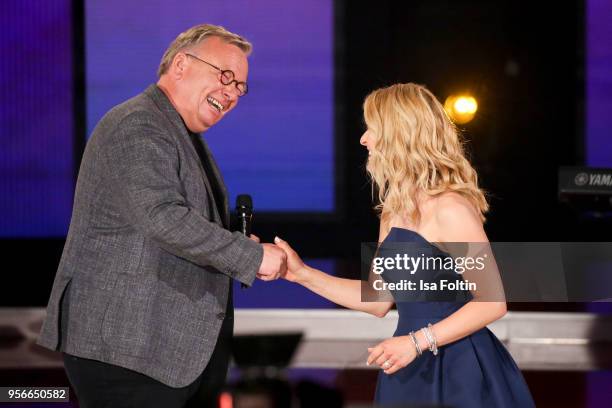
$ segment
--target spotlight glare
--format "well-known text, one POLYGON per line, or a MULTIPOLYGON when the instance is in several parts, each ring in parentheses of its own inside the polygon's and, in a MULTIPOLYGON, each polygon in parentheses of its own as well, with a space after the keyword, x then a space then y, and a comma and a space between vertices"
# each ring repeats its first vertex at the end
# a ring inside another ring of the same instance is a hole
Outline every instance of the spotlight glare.
POLYGON ((456 99, 454 104, 454 108, 458 113, 465 114, 474 114, 477 109, 477 104, 476 100, 472 97, 467 97, 461 96, 456 99))
POLYGON ((445 110, 454 123, 463 124, 470 122, 473 118, 478 108, 478 104, 475 98, 470 95, 465 94, 463 95, 450 95, 446 100, 444 104, 445 110))

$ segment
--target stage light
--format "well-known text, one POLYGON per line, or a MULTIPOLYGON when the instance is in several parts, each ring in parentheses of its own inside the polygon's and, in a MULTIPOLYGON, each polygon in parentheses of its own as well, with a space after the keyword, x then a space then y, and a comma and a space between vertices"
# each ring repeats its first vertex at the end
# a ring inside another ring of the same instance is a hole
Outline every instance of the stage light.
POLYGON ((460 124, 464 124, 469 122, 473 119, 478 108, 477 100, 471 95, 464 94, 460 95, 452 95, 447 98, 444 104, 445 109, 450 118, 456 123, 460 124))

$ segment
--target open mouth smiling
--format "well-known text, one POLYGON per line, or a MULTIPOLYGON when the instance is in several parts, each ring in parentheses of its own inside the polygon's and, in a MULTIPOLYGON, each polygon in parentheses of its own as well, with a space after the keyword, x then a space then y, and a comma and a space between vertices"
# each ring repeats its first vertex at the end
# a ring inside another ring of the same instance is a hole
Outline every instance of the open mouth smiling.
POLYGON ((220 113, 225 109, 225 106, 222 104, 216 99, 211 96, 210 96, 208 97, 207 98, 207 102, 220 113))

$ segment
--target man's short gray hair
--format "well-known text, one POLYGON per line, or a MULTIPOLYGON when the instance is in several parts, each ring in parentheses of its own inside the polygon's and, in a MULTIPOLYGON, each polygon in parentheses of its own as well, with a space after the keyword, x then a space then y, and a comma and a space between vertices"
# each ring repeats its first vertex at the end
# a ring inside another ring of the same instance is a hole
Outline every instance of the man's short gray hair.
POLYGON ((229 44, 235 45, 240 49, 248 56, 252 50, 252 44, 243 37, 227 30, 224 27, 210 24, 202 24, 190 28, 177 36, 177 38, 173 41, 165 52, 160 63, 157 74, 160 77, 167 72, 174 58, 178 52, 196 45, 210 37, 217 37, 229 44))

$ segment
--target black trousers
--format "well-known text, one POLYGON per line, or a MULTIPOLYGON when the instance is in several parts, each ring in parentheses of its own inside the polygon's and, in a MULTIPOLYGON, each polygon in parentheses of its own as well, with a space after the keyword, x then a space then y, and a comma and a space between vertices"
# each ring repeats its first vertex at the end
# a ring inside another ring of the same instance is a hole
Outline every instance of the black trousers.
POLYGON ((217 397, 225 383, 228 369, 231 350, 231 340, 233 328, 233 313, 228 313, 221 327, 220 335, 209 363, 201 375, 192 383, 185 387, 179 388, 173 388, 147 376, 128 369, 97 361, 64 354, 64 365, 69 380, 75 392, 81 408, 181 408, 185 407, 192 408, 216 407, 217 397))

